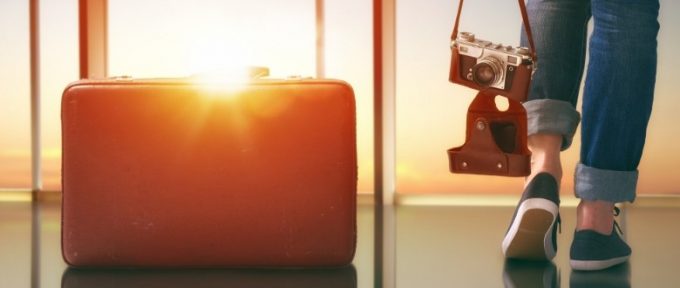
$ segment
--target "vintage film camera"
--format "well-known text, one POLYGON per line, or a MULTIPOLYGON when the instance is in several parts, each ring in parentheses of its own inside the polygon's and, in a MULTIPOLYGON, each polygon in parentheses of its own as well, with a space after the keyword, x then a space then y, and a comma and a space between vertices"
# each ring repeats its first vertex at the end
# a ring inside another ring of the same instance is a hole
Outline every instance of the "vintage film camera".
POLYGON ((451 41, 452 54, 449 78, 450 82, 468 87, 479 91, 468 110, 466 126, 466 142, 461 146, 448 149, 450 171, 454 173, 480 174, 506 176, 525 176, 530 174, 530 153, 527 147, 527 114, 521 102, 526 100, 531 78, 536 68, 536 59, 534 46, 525 6, 523 0, 518 0, 526 33, 531 47, 518 47, 506 46, 477 38, 473 33, 467 32, 458 33, 458 26, 463 0, 460 0, 451 41), (496 106, 495 98, 500 95, 508 98, 509 108, 502 111, 496 106))
POLYGON ((530 49, 526 47, 514 47, 497 44, 484 40, 476 39, 475 34, 468 32, 461 32, 452 43, 452 50, 454 62, 451 66, 450 77, 451 82, 469 87, 478 90, 486 90, 519 101, 525 101, 531 77, 535 67, 530 49))

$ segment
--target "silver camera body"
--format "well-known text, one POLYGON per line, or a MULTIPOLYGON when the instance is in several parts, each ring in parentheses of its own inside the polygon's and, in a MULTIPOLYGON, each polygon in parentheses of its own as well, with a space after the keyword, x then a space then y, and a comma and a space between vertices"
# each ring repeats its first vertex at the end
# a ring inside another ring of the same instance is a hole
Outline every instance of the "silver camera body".
POLYGON ((513 82, 513 79, 519 66, 531 66, 531 75, 535 69, 530 50, 526 47, 517 47, 507 46, 480 39, 476 39, 474 34, 469 32, 461 32, 452 44, 452 48, 458 50, 459 55, 463 58, 471 57, 477 61, 471 63, 472 59, 468 58, 466 62, 474 65, 467 65, 463 64, 463 69, 468 71, 461 71, 464 78, 486 88, 494 88, 502 90, 510 90, 513 82))

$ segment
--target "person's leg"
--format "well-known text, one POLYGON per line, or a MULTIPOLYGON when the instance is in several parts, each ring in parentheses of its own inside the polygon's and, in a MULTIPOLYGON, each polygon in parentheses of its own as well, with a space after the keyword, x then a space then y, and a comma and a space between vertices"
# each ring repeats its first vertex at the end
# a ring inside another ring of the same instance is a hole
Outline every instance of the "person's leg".
POLYGON ((590 57, 584 94, 581 157, 581 162, 577 165, 575 175, 575 194, 582 199, 577 209, 577 225, 570 253, 570 264, 574 270, 595 270, 607 268, 626 261, 631 253, 631 249, 614 230, 615 226, 613 213, 614 203, 634 201, 638 174, 637 169, 645 141, 647 124, 651 113, 656 73, 656 58, 659 0, 605 0, 593 0, 591 5, 594 22, 594 30, 590 40, 590 57))
MULTIPOLYGON (((559 155, 560 151, 569 147, 580 117, 575 109, 584 63, 586 42, 587 22, 590 16, 588 0, 558 0, 554 1, 538 0, 529 0, 527 7, 538 59, 536 72, 534 73, 527 101, 523 104, 527 111, 529 139, 528 143, 532 153, 532 173, 526 180, 525 188, 502 244, 504 254, 509 258, 534 259, 552 259, 557 251, 556 234, 559 218, 559 187, 562 171, 559 155)), ((522 33, 522 46, 528 46, 526 34, 522 33)))
MULTIPOLYGON (((538 67, 533 77, 527 101, 524 105, 527 111, 528 121, 528 142, 532 155, 532 172, 525 182, 525 186, 539 173, 546 172, 554 176, 559 183, 562 176, 560 153, 570 146, 581 117, 575 108, 577 101, 584 68, 587 33, 587 24, 590 17, 590 0, 569 1, 559 0, 530 0, 527 5, 537 51, 538 67)), ((528 46, 526 34, 522 32, 522 46, 528 46)))
POLYGON ((611 233, 613 222, 612 210, 615 202, 634 201, 638 174, 637 169, 645 142, 646 130, 651 111, 655 83, 657 56, 657 36, 659 25, 657 20, 659 7, 658 0, 618 1, 593 0, 592 7, 594 30, 590 40, 590 57, 584 95, 581 156, 575 175, 575 193, 581 200, 577 214, 577 230, 590 229, 605 234, 611 233))

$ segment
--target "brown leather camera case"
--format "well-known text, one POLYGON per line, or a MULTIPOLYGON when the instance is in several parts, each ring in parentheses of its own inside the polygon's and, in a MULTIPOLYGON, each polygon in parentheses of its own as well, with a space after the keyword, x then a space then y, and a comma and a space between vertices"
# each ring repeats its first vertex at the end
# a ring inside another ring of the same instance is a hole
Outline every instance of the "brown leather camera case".
POLYGON ((469 106, 466 127, 466 141, 462 146, 448 149, 450 172, 457 173, 482 174, 504 176, 526 176, 530 174, 530 168, 531 154, 527 147, 527 127, 526 112, 523 106, 517 101, 509 101, 509 108, 505 111, 498 111, 494 100, 497 95, 480 92, 469 106))
POLYGON ((244 85, 195 84, 185 80, 107 80, 77 82, 66 88, 62 98, 63 178, 62 250, 65 261, 74 266, 161 267, 268 266, 334 266, 350 264, 354 256, 356 240, 356 191, 357 175, 354 96, 351 87, 344 82, 328 80, 260 80, 244 85))

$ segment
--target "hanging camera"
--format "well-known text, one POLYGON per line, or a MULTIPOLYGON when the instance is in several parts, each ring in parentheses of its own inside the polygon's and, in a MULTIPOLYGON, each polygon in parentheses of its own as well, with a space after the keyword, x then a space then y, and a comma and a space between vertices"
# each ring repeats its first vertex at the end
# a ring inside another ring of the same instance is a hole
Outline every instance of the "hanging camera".
POLYGON ((476 38, 475 34, 468 32, 458 33, 458 22, 463 2, 460 0, 451 43, 452 54, 449 79, 452 83, 459 84, 480 91, 469 107, 466 126, 466 140, 463 146, 448 149, 450 171, 454 173, 464 173, 509 176, 525 176, 530 174, 530 153, 527 147, 527 126, 526 111, 520 102, 526 100, 531 79, 536 66, 536 60, 531 32, 523 0, 518 0, 530 47, 517 47, 507 46, 476 38), (496 107, 495 98, 498 94, 508 98, 509 106, 507 110, 501 111, 496 107))
MULTIPOLYGON (((526 84, 530 78, 533 71, 533 61, 529 49, 525 47, 518 47, 506 46, 475 38, 475 34, 468 32, 461 32, 456 39, 452 48, 454 53, 458 52, 460 59, 457 69, 460 77, 468 81, 472 81, 481 88, 493 88, 506 91, 512 94, 514 76, 518 74, 519 81, 518 86, 526 86, 520 84, 526 84)), ((519 87, 514 89, 524 90, 519 87)), ((524 91, 518 91, 515 93, 521 93, 524 91)))

